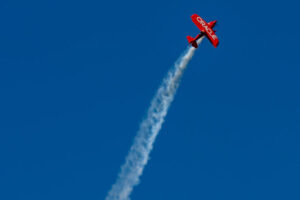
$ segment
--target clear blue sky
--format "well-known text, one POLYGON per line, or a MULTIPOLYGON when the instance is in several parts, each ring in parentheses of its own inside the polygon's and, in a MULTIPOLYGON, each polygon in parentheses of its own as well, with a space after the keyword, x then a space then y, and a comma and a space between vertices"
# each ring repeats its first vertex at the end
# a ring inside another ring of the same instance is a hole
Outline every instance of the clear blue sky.
POLYGON ((180 87, 155 145, 141 182, 131 195, 133 200, 172 199, 227 200, 279 199, 300 200, 300 115, 299 8, 300 4, 296 0, 276 1, 253 0, 249 1, 157 1, 109 1, 39 0, 31 1, 9 0, 0 3, 0 200, 61 200, 65 199, 82 200, 96 200, 103 199, 114 182, 142 119, 155 92, 166 73, 187 46, 186 35, 194 36, 199 32, 189 17, 195 12, 208 21, 217 19, 219 23, 216 28, 220 41, 219 48, 214 49, 206 39, 199 48, 185 73, 180 87))

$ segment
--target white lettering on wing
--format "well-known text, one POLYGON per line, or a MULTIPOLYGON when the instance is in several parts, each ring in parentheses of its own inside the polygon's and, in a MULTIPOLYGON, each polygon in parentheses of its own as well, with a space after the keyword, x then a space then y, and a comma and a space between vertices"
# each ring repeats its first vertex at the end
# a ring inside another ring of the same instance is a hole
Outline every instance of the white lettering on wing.
POLYGON ((217 39, 217 37, 214 33, 211 28, 209 28, 207 24, 205 24, 207 23, 203 21, 201 17, 197 17, 197 21, 203 26, 206 31, 211 37, 213 40, 217 39))

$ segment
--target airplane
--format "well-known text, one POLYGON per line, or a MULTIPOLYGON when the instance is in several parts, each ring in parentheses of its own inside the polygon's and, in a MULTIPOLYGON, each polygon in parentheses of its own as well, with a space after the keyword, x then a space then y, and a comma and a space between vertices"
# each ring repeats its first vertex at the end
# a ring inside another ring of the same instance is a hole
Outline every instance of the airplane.
POLYGON ((212 21, 208 23, 199 16, 197 14, 193 14, 191 17, 192 20, 199 29, 200 29, 201 33, 199 34, 194 38, 190 36, 187 36, 187 39, 189 43, 190 44, 194 47, 196 48, 198 47, 197 40, 202 37, 205 36, 206 36, 215 48, 217 47, 219 43, 219 39, 217 37, 215 33, 217 31, 213 30, 213 28, 216 24, 217 20, 213 21, 212 21))

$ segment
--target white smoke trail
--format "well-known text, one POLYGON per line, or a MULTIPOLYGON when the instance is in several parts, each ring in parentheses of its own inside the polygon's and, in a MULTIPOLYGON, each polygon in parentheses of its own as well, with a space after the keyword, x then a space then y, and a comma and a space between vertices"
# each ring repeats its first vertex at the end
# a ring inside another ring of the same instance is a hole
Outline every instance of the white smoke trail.
MULTIPOLYGON (((152 101, 146 117, 140 125, 140 127, 128 154, 126 158, 125 164, 121 167, 121 171, 115 184, 113 185, 106 198, 106 200, 129 200, 129 197, 133 189, 133 187, 139 183, 139 178, 143 172, 144 168, 148 161, 150 153, 153 147, 153 144, 160 130, 163 123, 169 107, 173 99, 180 82, 180 80, 186 67, 188 63, 191 59, 195 52, 195 48, 189 47, 185 52, 176 62, 173 68, 167 74, 152 101)), ((198 44, 200 44, 203 38, 198 39, 198 44)))

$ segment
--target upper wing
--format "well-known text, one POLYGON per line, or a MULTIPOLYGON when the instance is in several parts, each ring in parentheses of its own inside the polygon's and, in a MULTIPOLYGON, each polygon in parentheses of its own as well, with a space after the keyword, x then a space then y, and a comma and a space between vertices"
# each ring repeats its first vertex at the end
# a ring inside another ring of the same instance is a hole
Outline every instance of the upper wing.
POLYGON ((219 43, 219 40, 215 33, 211 28, 210 31, 207 31, 206 34, 207 37, 213 45, 215 47, 217 47, 219 43))
POLYGON ((205 32, 205 30, 204 26, 208 24, 201 18, 201 17, 196 14, 193 14, 191 17, 192 20, 195 24, 200 30, 201 32, 205 32))

